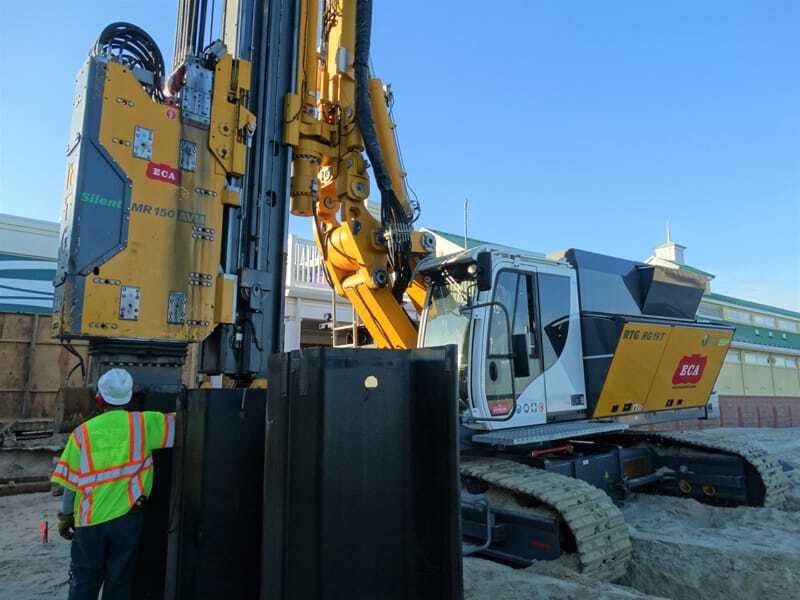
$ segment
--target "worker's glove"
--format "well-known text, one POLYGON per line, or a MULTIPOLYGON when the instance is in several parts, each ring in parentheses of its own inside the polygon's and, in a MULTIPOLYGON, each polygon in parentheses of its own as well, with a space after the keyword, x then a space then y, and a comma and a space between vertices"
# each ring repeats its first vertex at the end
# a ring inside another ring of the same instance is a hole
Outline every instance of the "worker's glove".
POLYGON ((67 540, 72 540, 74 536, 75 528, 74 518, 73 514, 68 514, 58 513, 58 531, 60 536, 67 540))

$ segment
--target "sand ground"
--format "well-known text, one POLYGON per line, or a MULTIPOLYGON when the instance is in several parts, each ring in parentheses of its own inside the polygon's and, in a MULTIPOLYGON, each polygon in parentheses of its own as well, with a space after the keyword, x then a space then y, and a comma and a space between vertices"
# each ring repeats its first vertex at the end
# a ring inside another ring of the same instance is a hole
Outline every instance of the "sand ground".
MULTIPOLYGON (((709 507, 692 500, 638 495, 629 499, 623 507, 633 544, 633 560, 627 575, 615 584, 601 583, 576 574, 570 567, 575 563, 566 557, 552 563, 538 563, 526 569, 517 570, 476 558, 466 558, 464 564, 465 598, 469 600, 576 599, 641 599, 668 598, 673 600, 800 599, 800 428, 787 429, 725 429, 728 436, 761 446, 788 465, 797 468, 787 474, 795 485, 784 509, 730 508, 709 507)), ((47 492, 0 498, 0 599, 28 600, 66 597, 69 556, 69 543, 58 537, 55 527, 59 501, 47 492), (50 544, 44 545, 39 542, 39 523, 43 518, 50 522, 50 544)))

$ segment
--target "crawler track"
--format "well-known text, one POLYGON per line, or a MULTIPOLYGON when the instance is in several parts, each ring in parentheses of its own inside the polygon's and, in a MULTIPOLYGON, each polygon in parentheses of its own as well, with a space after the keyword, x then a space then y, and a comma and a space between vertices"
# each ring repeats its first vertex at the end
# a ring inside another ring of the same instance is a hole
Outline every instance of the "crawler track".
POLYGON ((780 464, 763 450, 749 444, 731 440, 729 436, 709 430, 695 432, 633 432, 628 435, 652 442, 676 445, 701 450, 708 450, 728 453, 742 458, 750 464, 760 476, 765 491, 764 495, 763 506, 771 508, 783 508, 785 501, 785 495, 791 485, 780 464))
POLYGON ((604 581, 613 581, 625 574, 631 555, 631 544, 622 513, 602 490, 580 480, 549 472, 507 460, 491 458, 465 459, 461 467, 461 474, 477 479, 492 487, 529 498, 544 505, 559 515, 571 532, 575 540, 582 573, 604 581))

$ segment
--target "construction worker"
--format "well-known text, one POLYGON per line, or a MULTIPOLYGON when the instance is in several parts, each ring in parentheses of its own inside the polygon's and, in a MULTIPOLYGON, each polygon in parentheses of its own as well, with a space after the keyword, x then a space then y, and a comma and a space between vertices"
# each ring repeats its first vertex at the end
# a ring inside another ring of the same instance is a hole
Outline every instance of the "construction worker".
POLYGON ((132 397, 133 382, 130 374, 124 369, 111 369, 98 380, 96 402, 103 412, 82 424, 73 431, 50 480, 65 488, 58 525, 59 535, 71 541, 71 555, 69 600, 97 600, 102 585, 104 600, 125 600, 129 598, 143 522, 142 508, 152 488, 153 478, 152 450, 173 446, 175 434, 175 415, 156 412, 130 412, 124 409, 132 397))

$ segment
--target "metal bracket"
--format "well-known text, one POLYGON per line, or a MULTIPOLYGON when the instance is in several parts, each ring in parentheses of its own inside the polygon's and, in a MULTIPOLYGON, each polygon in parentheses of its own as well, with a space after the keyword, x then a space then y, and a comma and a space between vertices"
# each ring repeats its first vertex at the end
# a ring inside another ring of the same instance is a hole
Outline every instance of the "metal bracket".
POLYGON ((180 168, 187 171, 195 171, 197 158, 197 147, 195 143, 188 140, 182 139, 180 142, 180 168))
POLYGON ((210 123, 213 80, 213 71, 204 68, 199 59, 190 57, 186 63, 186 81, 181 92, 181 106, 183 118, 206 128, 210 123))
POLYGON ((168 298, 168 307, 167 322, 171 324, 181 324, 185 323, 186 311, 186 294, 183 292, 170 292, 168 298))
POLYGON ((127 286, 122 286, 120 294, 119 317, 122 320, 128 320, 135 321, 139 319, 141 293, 139 287, 127 286))
POLYGON ((240 274, 240 286, 248 288, 258 287, 264 291, 271 291, 270 282, 270 276, 268 272, 254 269, 244 268, 240 274))
POLYGON ((153 133, 152 129, 137 126, 134 130, 133 156, 141 159, 148 160, 152 159, 153 133))
POLYGON ((212 275, 203 273, 195 272, 191 272, 189 275, 189 285, 192 286, 207 287, 211 287, 213 283, 213 279, 212 275))
POLYGON ((198 226, 194 226, 192 230, 192 238, 198 240, 213 241, 215 238, 215 229, 211 228, 204 227, 198 226))

